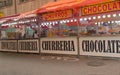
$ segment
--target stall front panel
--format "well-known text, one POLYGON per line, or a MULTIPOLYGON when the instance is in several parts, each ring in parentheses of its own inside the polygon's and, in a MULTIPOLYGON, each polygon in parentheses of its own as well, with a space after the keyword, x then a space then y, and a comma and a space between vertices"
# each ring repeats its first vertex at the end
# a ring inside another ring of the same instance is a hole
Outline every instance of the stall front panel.
POLYGON ((41 37, 64 37, 67 36, 65 37, 72 36, 77 36, 78 25, 77 21, 78 20, 74 17, 73 12, 72 10, 63 10, 61 11, 51 12, 43 13, 42 16, 42 21, 40 25, 40 31, 41 37))
POLYGON ((84 55, 99 56, 114 57, 120 57, 120 37, 118 36, 113 36, 111 37, 107 36, 109 37, 105 36, 101 37, 95 36, 97 37, 80 37, 79 40, 80 45, 79 46, 80 51, 80 55, 84 55))
POLYGON ((30 39, 28 40, 18 40, 18 52, 31 53, 39 53, 39 40, 37 39, 30 39))
POLYGON ((112 2, 108 2, 106 3, 93 5, 82 7, 81 12, 82 10, 81 14, 82 16, 80 18, 80 23, 79 36, 80 34, 79 43, 79 49, 80 55, 86 55, 99 56, 116 57, 120 57, 120 10, 119 6, 120 1, 114 1, 112 2))
POLYGON ((18 48, 17 44, 17 40, 0 40, 0 51, 6 51, 13 52, 17 52, 17 48, 18 48))
POLYGON ((68 37, 62 38, 64 37, 60 38, 41 38, 40 42, 41 52, 42 53, 46 53, 59 54, 66 54, 77 55, 78 52, 77 49, 78 51, 77 46, 78 46, 77 42, 77 38, 76 37, 72 37, 66 38, 68 37))

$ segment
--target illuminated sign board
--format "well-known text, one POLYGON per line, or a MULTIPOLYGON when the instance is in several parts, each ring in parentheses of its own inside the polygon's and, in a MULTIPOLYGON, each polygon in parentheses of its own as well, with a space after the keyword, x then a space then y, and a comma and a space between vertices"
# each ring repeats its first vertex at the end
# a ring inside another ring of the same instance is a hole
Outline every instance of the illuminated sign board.
POLYGON ((42 19, 45 20, 54 20, 61 19, 68 18, 72 17, 72 10, 63 10, 65 11, 60 11, 48 13, 42 14, 42 19))
POLYGON ((107 12, 120 10, 120 1, 113 1, 115 2, 110 2, 106 3, 93 5, 82 7, 82 15, 87 15, 94 14, 107 12))

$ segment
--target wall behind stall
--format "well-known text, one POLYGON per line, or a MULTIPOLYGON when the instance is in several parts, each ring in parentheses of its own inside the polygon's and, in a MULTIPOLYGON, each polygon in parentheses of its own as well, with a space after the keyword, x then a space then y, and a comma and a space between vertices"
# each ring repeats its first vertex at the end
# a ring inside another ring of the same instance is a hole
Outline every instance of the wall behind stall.
MULTIPOLYGON (((0 7, 0 12, 4 13, 3 14, 3 17, 15 14, 15 8, 14 10, 15 6, 14 8, 15 4, 15 1, 13 1, 12 5, 3 7, 0 7)), ((7 0, 3 0, 5 1, 7 0)))
POLYGON ((54 2, 58 0, 28 0, 25 2, 20 3, 20 0, 13 0, 13 4, 10 6, 1 7, 0 9, 0 13, 1 11, 3 13, 3 17, 8 16, 15 14, 23 13, 24 12, 31 11, 38 8, 43 5, 49 2, 54 2))

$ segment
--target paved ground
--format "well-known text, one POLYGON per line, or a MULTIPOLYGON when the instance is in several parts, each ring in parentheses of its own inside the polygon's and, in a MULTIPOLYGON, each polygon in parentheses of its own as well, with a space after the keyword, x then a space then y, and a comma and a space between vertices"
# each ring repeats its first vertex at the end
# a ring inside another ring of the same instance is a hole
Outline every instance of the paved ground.
POLYGON ((71 58, 64 56, 65 57, 55 56, 42 56, 34 54, 25 54, 9 53, 0 53, 0 75, 120 75, 120 58, 107 58, 95 57, 91 57, 81 56, 79 59, 74 57, 69 57, 71 58))

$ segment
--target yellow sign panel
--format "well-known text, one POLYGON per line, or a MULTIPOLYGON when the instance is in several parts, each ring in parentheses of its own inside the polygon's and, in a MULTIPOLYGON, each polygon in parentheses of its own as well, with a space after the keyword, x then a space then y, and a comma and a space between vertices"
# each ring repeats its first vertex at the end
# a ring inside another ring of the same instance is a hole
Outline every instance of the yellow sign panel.
POLYGON ((87 15, 100 13, 113 11, 120 10, 120 1, 113 1, 115 2, 110 2, 106 3, 93 5, 89 6, 82 7, 82 15, 87 15))
POLYGON ((42 16, 43 20, 54 20, 67 18, 72 17, 72 10, 63 10, 65 11, 60 11, 48 13, 43 14, 42 16))
POLYGON ((3 17, 3 13, 0 12, 0 17, 3 17))

